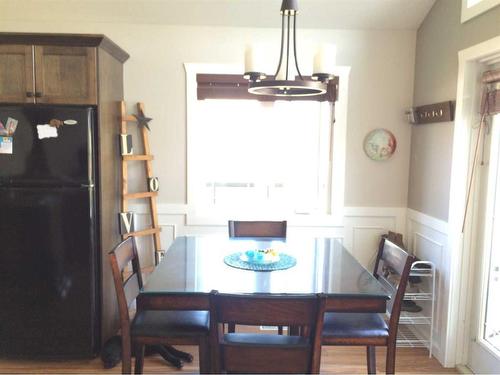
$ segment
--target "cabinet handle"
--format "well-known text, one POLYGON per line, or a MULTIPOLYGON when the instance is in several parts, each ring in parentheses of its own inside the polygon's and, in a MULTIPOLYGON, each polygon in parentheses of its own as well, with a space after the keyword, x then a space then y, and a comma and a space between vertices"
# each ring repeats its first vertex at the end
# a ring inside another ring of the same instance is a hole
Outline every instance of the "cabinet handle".
POLYGON ((43 92, 35 92, 35 97, 37 97, 38 98, 43 96, 43 92))
POLYGON ((34 97, 34 93, 32 92, 28 92, 30 91, 26 92, 26 96, 29 98, 30 98, 34 97))

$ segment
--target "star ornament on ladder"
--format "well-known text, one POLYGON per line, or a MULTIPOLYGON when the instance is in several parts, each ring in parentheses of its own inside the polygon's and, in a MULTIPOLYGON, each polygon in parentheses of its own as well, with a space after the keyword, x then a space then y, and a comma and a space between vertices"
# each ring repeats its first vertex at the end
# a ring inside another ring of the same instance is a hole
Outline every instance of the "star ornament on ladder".
POLYGON ((135 117, 137 121, 139 126, 143 126, 147 128, 150 132, 149 122, 153 119, 152 118, 146 117, 142 111, 141 111, 136 115, 137 114, 132 115, 135 117))

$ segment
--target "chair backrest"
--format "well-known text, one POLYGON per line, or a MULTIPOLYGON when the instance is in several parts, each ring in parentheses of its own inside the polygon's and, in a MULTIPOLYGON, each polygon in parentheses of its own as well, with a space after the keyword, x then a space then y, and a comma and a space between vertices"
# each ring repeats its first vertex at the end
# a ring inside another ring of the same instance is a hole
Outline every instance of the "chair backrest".
POLYGON ((109 254, 112 271, 119 308, 122 335, 129 333, 130 322, 129 309, 131 305, 137 297, 143 285, 141 270, 135 240, 132 236, 117 245, 109 254), (131 271, 125 270, 130 262, 132 266, 131 271))
POLYGON ((375 265, 374 276, 386 286, 392 290, 393 294, 390 303, 390 310, 389 333, 390 339, 397 334, 397 330, 401 309, 401 307, 412 264, 416 258, 406 252, 401 245, 396 244, 385 237, 383 237, 380 243, 377 259, 375 265))
POLYGON ((212 344, 215 349, 214 361, 217 372, 256 373, 319 373, 321 353, 321 334, 323 327, 323 317, 325 306, 325 296, 302 296, 238 295, 219 294, 213 291, 211 295, 211 326, 212 344), (259 326, 263 325, 300 327, 301 337, 282 336, 271 334, 257 334, 262 339, 255 341, 249 340, 240 345, 234 345, 234 341, 226 339, 232 335, 242 335, 238 333, 224 334, 222 326, 226 323, 259 326), (270 346, 269 342, 273 342, 277 345, 270 346))
POLYGON ((287 222, 285 221, 234 221, 230 220, 228 223, 229 237, 265 237, 286 238, 287 222))
POLYGON ((396 232, 388 231, 388 233, 382 236, 382 237, 387 239, 393 243, 403 248, 404 248, 403 237, 404 236, 400 233, 396 232))

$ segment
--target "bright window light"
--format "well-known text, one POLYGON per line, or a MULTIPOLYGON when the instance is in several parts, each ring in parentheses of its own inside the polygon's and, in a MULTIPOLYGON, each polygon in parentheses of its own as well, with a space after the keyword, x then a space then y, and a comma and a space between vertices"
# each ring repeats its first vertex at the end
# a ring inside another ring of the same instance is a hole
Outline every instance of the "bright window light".
POLYGON ((311 101, 297 102, 260 102, 252 100, 203 100, 196 102, 190 134, 191 146, 189 165, 192 171, 189 183, 197 208, 220 209, 225 212, 250 213, 254 211, 281 214, 327 212, 330 145, 329 104, 311 101))
POLYGON ((493 8, 500 5, 500 0, 462 0, 461 21, 462 23, 466 22, 471 19, 483 13, 488 11, 493 8))
POLYGON ((467 0, 467 7, 469 8, 473 6, 474 6, 482 1, 483 0, 467 0))

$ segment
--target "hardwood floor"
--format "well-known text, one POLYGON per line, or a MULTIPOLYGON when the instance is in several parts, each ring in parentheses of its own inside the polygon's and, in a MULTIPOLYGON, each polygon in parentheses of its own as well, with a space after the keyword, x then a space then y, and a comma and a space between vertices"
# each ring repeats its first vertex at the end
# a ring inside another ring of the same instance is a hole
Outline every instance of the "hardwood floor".
MULTIPOLYGON (((69 361, 59 362, 25 361, 0 359, 0 373, 96 373, 109 374, 121 372, 121 364, 113 369, 109 370, 103 369, 100 358, 92 360, 69 361)), ((352 347, 324 347, 322 352, 321 373, 330 374, 338 373, 361 374, 366 374, 365 353, 364 348, 352 347)), ((425 349, 417 348, 398 348, 397 352, 396 369, 397 374, 417 374, 421 373, 434 374, 454 374, 458 373, 456 369, 443 368, 435 358, 428 359, 428 353, 425 349)), ((192 364, 186 363, 182 370, 177 370, 169 366, 159 356, 147 357, 145 360, 144 373, 171 373, 186 374, 198 372, 196 347, 179 347, 190 352, 196 357, 192 364)), ((385 349, 381 348, 377 350, 377 373, 385 373, 385 349)))

